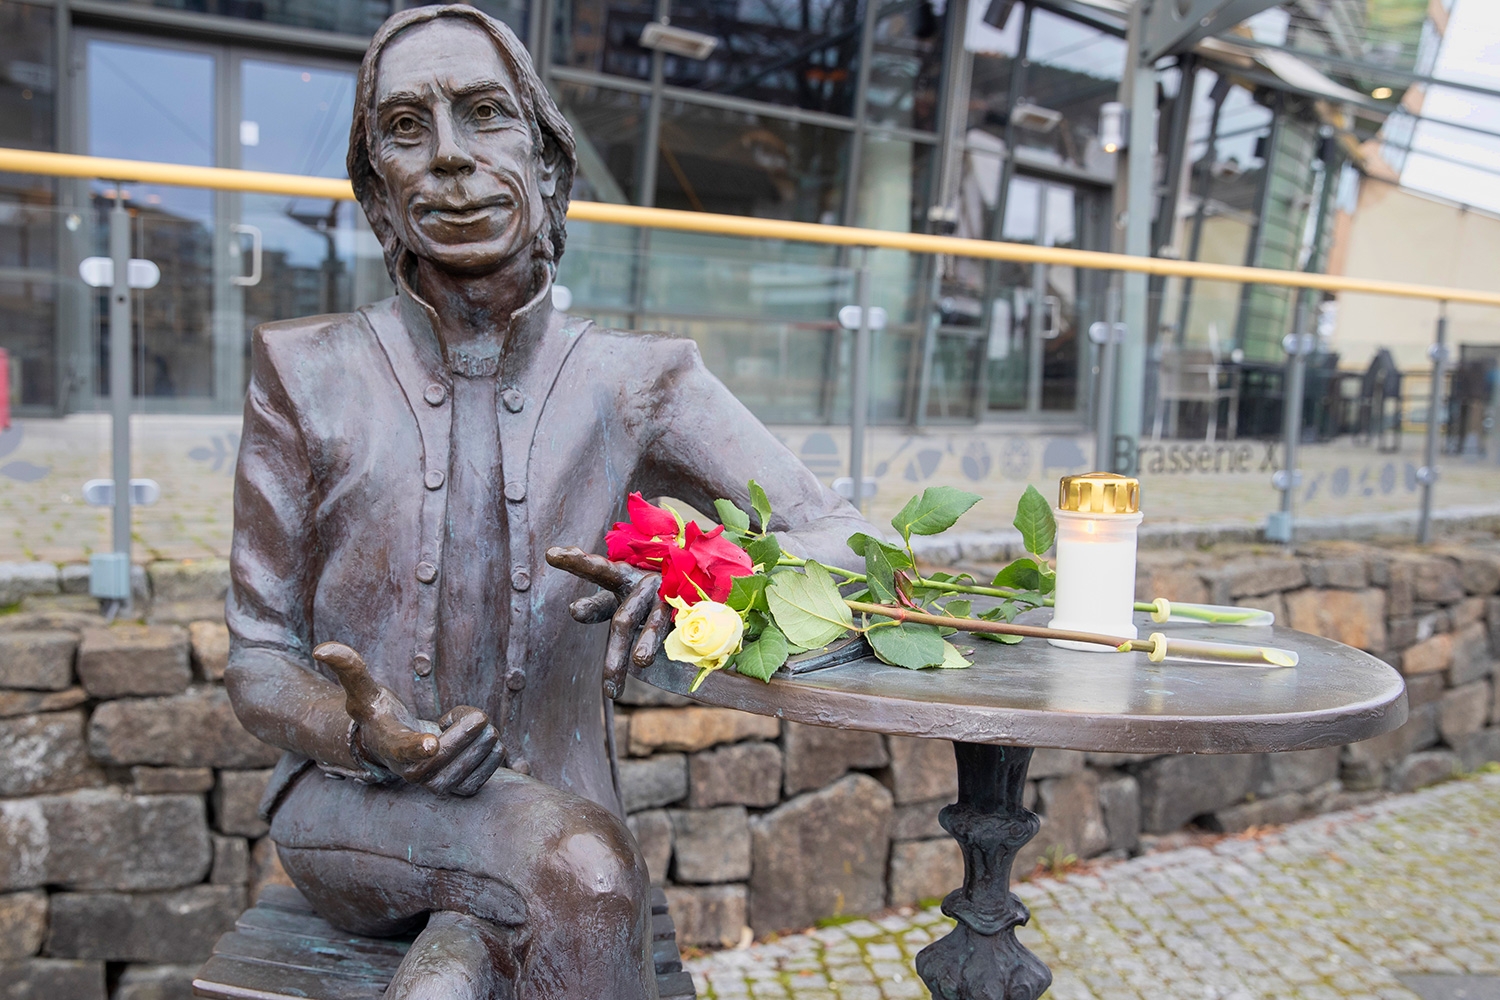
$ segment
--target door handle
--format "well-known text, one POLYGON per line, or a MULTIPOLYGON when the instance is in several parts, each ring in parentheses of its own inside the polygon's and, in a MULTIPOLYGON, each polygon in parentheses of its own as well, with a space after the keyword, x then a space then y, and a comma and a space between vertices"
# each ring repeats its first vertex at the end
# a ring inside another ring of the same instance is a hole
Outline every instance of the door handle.
POLYGON ((1062 332, 1061 301, 1059 296, 1048 295, 1043 298, 1045 313, 1042 334, 1043 339, 1049 340, 1058 338, 1062 332))
POLYGON ((245 224, 232 224, 231 231, 238 235, 249 235, 251 239, 251 265, 249 274, 231 276, 230 280, 233 285, 244 287, 251 287, 259 284, 262 276, 262 231, 256 226, 245 224))

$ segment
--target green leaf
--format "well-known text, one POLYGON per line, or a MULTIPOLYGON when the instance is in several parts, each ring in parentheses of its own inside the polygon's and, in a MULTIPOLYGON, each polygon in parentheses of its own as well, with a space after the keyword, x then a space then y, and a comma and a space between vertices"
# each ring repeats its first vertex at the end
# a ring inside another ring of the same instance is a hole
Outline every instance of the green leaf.
POLYGON ((885 663, 910 669, 919 669, 940 665, 945 657, 944 642, 936 627, 930 625, 904 622, 894 626, 879 626, 870 628, 866 636, 878 658, 885 663))
POLYGON ((728 530, 742 534, 749 531, 750 519, 748 514, 736 506, 732 501, 722 498, 715 501, 714 505, 720 521, 728 530))
POLYGON ((766 593, 768 604, 775 623, 790 644, 808 649, 822 647, 837 639, 854 626, 852 616, 827 570, 816 562, 809 560, 801 573, 781 573, 772 578, 766 593))
POLYGON ((1013 561, 998 572, 991 582, 991 586, 1019 590, 1037 590, 1041 587, 1042 576, 1037 562, 1028 556, 1023 556, 1013 561))
POLYGON ((948 529, 957 521, 960 516, 975 505, 982 497, 951 487, 940 486, 926 488, 919 497, 913 497, 892 520, 893 527, 907 540, 913 535, 933 535, 948 529))
POLYGON ((972 600, 966 599, 955 599, 947 602, 943 607, 943 613, 948 616, 964 618, 970 616, 972 611, 972 600))
POLYGON ((768 533, 747 543, 745 549, 751 560, 753 565, 761 566, 767 570, 775 567, 781 555, 781 551, 778 540, 774 534, 768 533))
POLYGON ((752 506, 758 517, 760 530, 764 532, 769 530, 769 524, 772 511, 769 500, 764 490, 754 479, 747 482, 752 506))
POLYGON ((1044 564, 1039 565, 1040 584, 1036 589, 1040 594, 1045 595, 1054 593, 1056 585, 1056 572, 1050 565, 1044 564))
POLYGON ((866 569, 867 585, 876 603, 889 604, 897 601, 897 576, 901 568, 895 565, 881 546, 871 546, 866 549, 866 569))
POLYGON ((944 669, 959 669, 966 668, 972 665, 972 661, 968 660, 960 649, 946 639, 943 643, 944 651, 944 658, 938 666, 944 669))
POLYGON ((724 603, 731 609, 742 612, 751 610, 762 611, 768 610, 765 594, 769 581, 768 577, 758 574, 733 578, 731 582, 731 591, 724 603))
POLYGON ((1041 556, 1054 545, 1056 534, 1056 525, 1051 505, 1034 486, 1029 485, 1018 502, 1017 513, 1013 524, 1021 533, 1026 551, 1041 556))
POLYGON ((738 673, 767 682, 786 660, 789 654, 788 644, 784 635, 773 625, 768 625, 755 642, 747 643, 736 657, 734 663, 738 673))
POLYGON ((1022 641, 1023 637, 1018 635, 1006 634, 980 633, 971 633, 974 637, 1003 644, 1016 644, 1022 641))
POLYGON ((911 569, 912 565, 910 558, 905 550, 868 534, 860 532, 850 536, 847 542, 849 548, 857 554, 868 558, 872 548, 877 548, 896 569, 911 569))

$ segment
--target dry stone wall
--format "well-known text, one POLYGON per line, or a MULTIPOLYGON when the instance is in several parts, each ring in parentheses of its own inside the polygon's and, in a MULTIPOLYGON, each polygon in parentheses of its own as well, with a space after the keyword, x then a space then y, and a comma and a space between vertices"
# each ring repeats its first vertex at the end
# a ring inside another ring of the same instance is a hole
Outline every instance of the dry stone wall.
MULTIPOLYGON (((238 726, 221 682, 229 645, 220 610, 228 575, 223 562, 155 563, 137 576, 146 621, 105 626, 85 593, 87 577, 72 567, 0 566, 0 592, 12 609, 0 617, 0 995, 122 1000, 186 998, 191 974, 263 883, 284 878, 255 807, 277 754, 238 726)), ((1023 853, 1018 872, 1064 857, 1122 856, 1148 849, 1187 825, 1228 832, 1282 822, 1428 784, 1500 758, 1500 542, 1486 534, 1423 550, 1355 543, 1313 543, 1294 552, 1241 545, 1142 553, 1138 594, 1270 608, 1285 622, 1368 650, 1404 672, 1412 718, 1392 734, 1352 746, 1274 755, 1145 756, 1038 750, 1030 770, 1025 801, 1042 816, 1041 832, 1023 853)), ((683 943, 712 947, 838 915, 863 913, 941 896, 962 881, 958 848, 935 823, 938 809, 956 794, 956 769, 947 743, 830 730, 707 708, 632 682, 613 715, 625 807, 654 882, 665 888, 683 943)))

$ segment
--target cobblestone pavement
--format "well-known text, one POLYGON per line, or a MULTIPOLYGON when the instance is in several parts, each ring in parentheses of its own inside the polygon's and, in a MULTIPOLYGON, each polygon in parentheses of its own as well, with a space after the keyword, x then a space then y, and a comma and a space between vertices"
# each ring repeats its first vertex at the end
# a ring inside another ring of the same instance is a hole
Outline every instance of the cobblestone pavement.
MULTIPOLYGON (((1404 974, 1500 976, 1500 775, 1489 773, 1356 810, 1310 819, 1276 831, 1154 854, 1058 878, 1037 879, 1017 888, 1033 917, 1018 936, 1054 971, 1053 1000, 1217 1000, 1358 998, 1421 1000, 1397 978, 1404 974)), ((704 1000, 898 1000, 928 996, 911 966, 916 953, 952 925, 935 907, 832 926, 740 950, 714 953, 687 962, 704 1000)))

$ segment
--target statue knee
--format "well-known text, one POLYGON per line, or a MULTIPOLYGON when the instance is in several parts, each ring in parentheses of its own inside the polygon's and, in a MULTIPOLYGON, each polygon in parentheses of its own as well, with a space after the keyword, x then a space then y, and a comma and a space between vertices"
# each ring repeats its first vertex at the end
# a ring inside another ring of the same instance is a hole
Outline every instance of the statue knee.
POLYGON ((602 809, 591 806, 555 838, 544 856, 542 880, 547 889, 560 892, 593 908, 600 907, 633 911, 639 909, 649 893, 649 875, 633 839, 621 820, 602 809))

